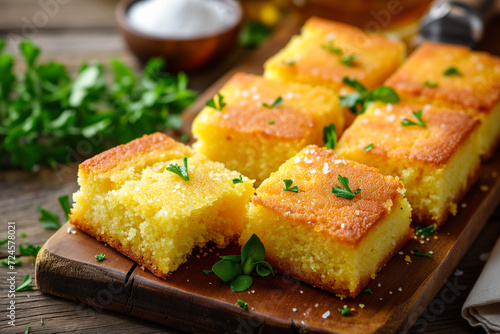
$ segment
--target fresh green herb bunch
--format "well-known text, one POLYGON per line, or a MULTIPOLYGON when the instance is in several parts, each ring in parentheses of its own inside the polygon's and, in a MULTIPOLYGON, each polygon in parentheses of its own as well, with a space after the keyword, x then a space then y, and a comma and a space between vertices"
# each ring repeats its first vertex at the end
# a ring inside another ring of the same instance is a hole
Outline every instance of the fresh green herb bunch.
POLYGON ((378 101, 388 103, 397 103, 400 99, 396 92, 391 88, 387 86, 380 86, 371 91, 367 89, 359 82, 355 79, 351 79, 345 76, 342 81, 347 85, 353 87, 357 91, 348 95, 340 97, 340 106, 347 106, 351 112, 358 115, 364 113, 369 104, 375 101, 378 101))
POLYGON ((212 266, 212 272, 225 282, 228 282, 231 290, 235 292, 239 292, 247 290, 253 283, 252 275, 264 277, 270 274, 274 275, 274 272, 272 268, 268 263, 264 261, 265 255, 265 250, 264 246, 257 235, 253 234, 242 248, 241 255, 220 256, 221 260, 212 266))
POLYGON ((19 47, 26 66, 25 71, 16 76, 14 72, 14 56, 5 52, 6 44, 5 39, 0 41, 0 168, 19 167, 32 171, 38 165, 43 164, 54 168, 59 164, 71 163, 101 151, 111 146, 127 142, 143 135, 167 129, 178 129, 181 125, 180 112, 195 100, 195 93, 187 88, 187 78, 183 73, 173 76, 161 72, 164 62, 160 58, 150 60, 144 68, 144 73, 136 75, 132 69, 116 59, 111 60, 112 80, 111 85, 106 84, 106 75, 104 67, 100 64, 86 65, 82 66, 75 80, 71 78, 63 64, 51 62, 40 64, 36 61, 41 50, 27 40, 21 42, 19 47))

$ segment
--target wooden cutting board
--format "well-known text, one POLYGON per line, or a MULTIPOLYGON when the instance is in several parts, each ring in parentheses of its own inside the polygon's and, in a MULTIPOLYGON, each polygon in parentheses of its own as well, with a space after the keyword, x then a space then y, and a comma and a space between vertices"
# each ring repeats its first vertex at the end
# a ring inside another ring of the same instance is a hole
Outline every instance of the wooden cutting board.
MULTIPOLYGON (((368 286, 374 294, 362 294, 356 298, 341 300, 333 295, 286 276, 255 278, 253 287, 248 292, 234 293, 216 276, 203 274, 202 269, 208 269, 219 260, 218 255, 239 254, 240 248, 233 244, 223 250, 209 249, 194 252, 190 259, 166 280, 159 279, 124 256, 68 224, 59 229, 47 242, 38 255, 36 265, 36 279, 38 287, 44 292, 65 298, 83 302, 98 309, 103 308, 190 332, 207 333, 235 332, 240 333, 285 333, 306 331, 310 333, 386 333, 409 329, 437 293, 476 237, 500 201, 500 154, 483 166, 480 178, 464 199, 457 215, 451 218, 437 233, 437 238, 412 239, 386 266, 368 286), (417 257, 409 252, 416 246, 425 252, 433 251, 433 258, 417 257), (356 308, 349 316, 342 316, 337 309, 345 306, 356 308), (238 298, 249 304, 249 311, 245 311, 236 304, 238 298), (104 261, 98 262, 94 256, 101 253, 107 254, 104 261), (406 254, 411 258, 411 264, 405 260, 406 254)), ((265 46, 250 56, 245 62, 231 70, 202 95, 197 102, 185 115, 185 130, 189 131, 192 119, 205 103, 235 71, 262 73, 262 63, 280 49, 299 28, 301 23, 290 21, 285 24, 265 46)), ((464 289, 450 280, 448 294, 442 298, 451 300, 464 289)))

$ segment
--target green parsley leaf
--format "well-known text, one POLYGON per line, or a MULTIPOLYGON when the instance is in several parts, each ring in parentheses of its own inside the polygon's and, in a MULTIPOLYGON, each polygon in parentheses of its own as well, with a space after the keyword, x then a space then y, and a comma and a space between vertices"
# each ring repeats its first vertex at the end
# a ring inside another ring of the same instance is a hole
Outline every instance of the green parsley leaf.
POLYGON ((207 270, 203 269, 202 271, 205 275, 209 275, 214 272, 211 270, 207 270))
POLYGON ((357 91, 345 96, 340 96, 340 105, 348 107, 351 112, 358 115, 364 113, 369 104, 375 101, 378 101, 388 103, 397 103, 400 99, 396 92, 391 88, 386 86, 382 86, 374 89, 373 91, 369 91, 360 83, 355 79, 351 79, 347 77, 344 77, 343 82, 347 85, 353 87, 357 91))
POLYGON ((65 222, 68 222, 69 220, 69 216, 71 212, 70 209, 69 197, 68 195, 64 195, 57 198, 65 214, 66 220, 65 218, 65 222))
POLYGON ((184 157, 183 162, 184 162, 184 166, 180 166, 176 164, 169 164, 169 166, 165 169, 178 175, 183 179, 186 181, 189 181, 188 167, 187 164, 187 157, 184 157))
POLYGON ((253 280, 251 276, 243 275, 239 275, 233 280, 229 282, 229 288, 234 292, 240 292, 244 291, 248 289, 252 286, 253 282, 253 280))
POLYGON ((39 216, 39 221, 43 223, 42 226, 45 229, 58 229, 62 226, 59 220, 57 215, 51 211, 47 209, 42 208, 39 206, 35 207, 41 214, 40 218, 39 216))
POLYGON ((462 74, 456 67, 452 66, 445 70, 443 74, 446 76, 462 76, 462 74))
POLYGON ((0 246, 1 246, 8 243, 9 239, 7 237, 7 239, 0 241, 0 246))
POLYGON ((242 308, 246 310, 248 310, 248 303, 245 302, 240 299, 237 299, 237 304, 242 308))
POLYGON ((44 323, 43 319, 40 319, 41 324, 43 327, 44 323))
POLYGON ((286 179, 284 180, 283 180, 285 184, 285 188, 283 188, 283 191, 287 191, 291 192, 298 193, 298 189, 297 186, 295 186, 291 187, 292 183, 293 185, 293 180, 291 179, 286 179))
POLYGON ((25 238, 27 236, 26 233, 23 232, 19 235, 23 238, 25 238))
POLYGON ((337 141, 337 135, 335 126, 332 122, 331 124, 323 128, 323 140, 327 149, 334 149, 336 145, 337 141))
POLYGON ((27 291, 33 291, 33 286, 29 285, 32 283, 32 278, 28 275, 26 275, 26 276, 21 284, 16 288, 16 292, 27 291))
POLYGON ((425 257, 430 257, 430 259, 433 255, 433 254, 429 252, 424 253, 423 254, 417 246, 415 246, 414 251, 414 255, 425 257))
POLYGON ((371 143, 365 147, 364 150, 364 151, 368 152, 369 151, 373 148, 374 144, 372 143, 371 143))
POLYGON ((342 187, 336 186, 332 188, 332 193, 336 194, 338 196, 336 197, 341 197, 346 199, 351 200, 355 197, 355 195, 360 193, 361 189, 357 189, 353 193, 349 186, 349 181, 347 177, 342 177, 339 173, 338 178, 338 180, 340 183, 345 189, 340 188, 342 187))
POLYGON ((35 246, 27 244, 20 244, 19 245, 20 256, 32 256, 36 257, 41 248, 41 246, 35 246))
POLYGON ((330 53, 335 54, 341 54, 342 52, 343 51, 339 48, 335 47, 332 40, 329 40, 327 44, 322 44, 321 47, 324 50, 330 53))
POLYGON ((436 82, 425 81, 424 84, 426 86, 431 88, 435 88, 439 86, 438 85, 436 82))
POLYGON ((105 257, 105 255, 106 254, 103 253, 95 255, 95 257, 98 261, 99 262, 103 261, 105 257))
POLYGON ((270 105, 266 103, 262 103, 262 106, 266 108, 272 108, 280 106, 283 102, 283 100, 281 96, 280 96, 270 105))
POLYGON ((215 98, 212 98, 206 102, 206 106, 207 106, 216 110, 222 112, 222 110, 226 105, 226 103, 224 101, 224 96, 219 93, 217 95, 217 100, 216 102, 215 98))
POLYGON ((416 235, 421 236, 432 236, 436 226, 437 225, 433 224, 424 228, 417 226, 416 231, 416 235))
POLYGON ((271 125, 275 125, 275 121, 271 121, 267 124, 271 125))
POLYGON ((189 134, 185 133, 183 133, 180 139, 181 142, 186 143, 190 140, 190 138, 189 134))
POLYGON ((16 266, 22 263, 21 262, 21 261, 17 259, 15 259, 13 263, 11 260, 10 262, 8 258, 3 258, 5 259, 0 260, 0 264, 6 266, 10 265, 14 265, 16 266))
POLYGON ((351 311, 350 308, 338 308, 339 313, 340 312, 342 316, 346 316, 346 315, 350 314, 351 311))
POLYGON ((242 177, 241 173, 238 178, 233 178, 232 181, 233 184, 242 183, 244 182, 242 178, 242 177))
POLYGON ((405 117, 401 123, 402 127, 407 126, 413 126, 411 125, 420 126, 425 128, 427 127, 422 118, 422 110, 418 110, 412 112, 415 117, 417 118, 417 122, 415 122, 405 117))
POLYGON ((359 58, 357 55, 353 54, 351 55, 345 55, 340 58, 341 65, 342 64, 351 67, 355 66, 354 65, 354 61, 355 61, 359 58))
POLYGON ((26 329, 25 334, 29 334, 29 333, 31 326, 32 325, 29 325, 27 331, 26 329))
POLYGON ((220 256, 221 260, 213 265, 212 270, 219 278, 225 282, 228 282, 231 290, 235 292, 244 291, 250 287, 253 281, 250 276, 251 274, 263 277, 267 276, 270 274, 274 275, 274 272, 272 268, 268 263, 264 261, 265 255, 265 251, 264 246, 257 235, 253 234, 242 248, 241 255, 220 256))
POLYGON ((369 294, 373 294, 372 290, 370 289, 366 289, 362 292, 369 294))

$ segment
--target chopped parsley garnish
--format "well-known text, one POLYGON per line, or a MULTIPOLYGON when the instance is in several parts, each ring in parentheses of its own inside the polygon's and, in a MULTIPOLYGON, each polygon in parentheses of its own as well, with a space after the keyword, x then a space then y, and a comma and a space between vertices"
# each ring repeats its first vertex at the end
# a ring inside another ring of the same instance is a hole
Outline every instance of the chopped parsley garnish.
POLYGON ((276 124, 275 123, 275 121, 271 121, 267 124, 272 125, 276 124))
POLYGON ((361 189, 358 189, 353 192, 350 188, 349 185, 349 181, 347 177, 342 177, 339 173, 338 178, 338 180, 345 189, 340 188, 342 187, 336 186, 332 188, 332 193, 336 194, 338 196, 336 197, 341 197, 350 200, 354 198, 356 194, 360 193, 361 189))
POLYGON ((33 290, 33 286, 31 285, 32 281, 32 278, 28 275, 26 275, 26 276, 21 284, 17 287, 15 291, 17 292, 26 291, 31 291, 33 290))
POLYGON ((402 126, 413 126, 411 125, 420 126, 425 128, 427 127, 422 118, 422 110, 418 110, 412 112, 415 117, 417 118, 417 122, 415 122, 407 118, 404 118, 401 123, 402 126))
POLYGON ((29 325, 27 331, 26 329, 25 334, 28 334, 30 330, 31 326, 32 325, 29 325))
POLYGON ((226 103, 224 101, 224 96, 219 93, 217 95, 217 102, 215 98, 212 98, 206 102, 206 106, 210 107, 218 111, 222 112, 222 110, 226 105, 226 103))
POLYGON ((207 270, 203 269, 202 271, 205 275, 209 275, 214 272, 211 270, 207 270))
POLYGON ((298 193, 298 189, 297 186, 295 186, 291 187, 292 183, 293 185, 293 180, 291 179, 285 179, 283 180, 285 184, 285 188, 283 188, 283 191, 287 191, 291 192, 298 193))
MULTIPOLYGON (((47 229, 59 229, 62 225, 57 215, 53 212, 47 209, 41 208, 40 206, 36 206, 37 209, 41 214, 38 221, 42 222, 42 228, 47 229)), ((69 196, 66 195, 58 197, 60 205, 64 212, 65 216, 65 223, 69 220, 70 209, 69 196)))
POLYGON ((165 169, 178 175, 183 179, 186 181, 189 181, 188 167, 187 164, 187 157, 184 157, 183 162, 184 162, 184 166, 180 166, 176 164, 169 164, 169 166, 165 169))
POLYGON ((4 245, 4 244, 8 243, 9 239, 7 237, 7 239, 0 241, 0 246, 4 245))
POLYGON ((337 135, 335 126, 332 122, 331 124, 323 128, 323 140, 327 149, 332 149, 336 146, 337 140, 337 135))
POLYGON ((100 262, 104 260, 105 256, 105 255, 106 254, 103 253, 95 255, 95 258, 100 262))
POLYGON ((41 324, 43 327, 44 323, 43 319, 40 319, 41 324))
POLYGON ((433 254, 429 252, 423 253, 422 252, 416 245, 413 252, 414 254, 415 255, 423 257, 430 257, 430 259, 433 255, 433 254))
POLYGON ((262 103, 262 106, 269 109, 280 106, 283 102, 283 100, 281 96, 280 96, 270 105, 266 103, 262 103))
POLYGON ((41 248, 41 246, 35 246, 27 244, 22 244, 19 245, 20 256, 32 256, 36 257, 41 248), (25 245, 27 246, 25 247, 24 245, 25 245))
POLYGON ((16 266, 22 263, 21 262, 21 261, 17 259, 14 259, 14 261, 9 260, 9 258, 5 258, 1 260, 0 259, 0 264, 6 266, 10 265, 14 265, 16 266))
POLYGON ((369 294, 373 294, 372 290, 370 289, 366 289, 362 292, 369 294))
POLYGON ((438 85, 436 82, 425 81, 424 84, 426 86, 431 88, 435 88, 439 86, 438 85))
POLYGON ((242 177, 241 173, 238 178, 233 178, 232 181, 233 184, 242 183, 244 182, 242 178, 242 177))
POLYGON ((443 74, 446 76, 462 76, 462 74, 456 67, 452 66, 445 70, 443 74))
POLYGON ((378 101, 388 103, 395 103, 399 102, 399 97, 393 89, 387 86, 381 86, 371 91, 367 90, 364 86, 355 79, 351 79, 344 76, 343 83, 357 90, 355 92, 345 96, 340 96, 340 105, 348 107, 351 112, 358 115, 364 113, 369 104, 375 101, 378 101))
POLYGON ((237 299, 237 304, 242 308, 246 310, 248 310, 248 303, 245 302, 240 299, 237 299))
POLYGON ((212 272, 225 282, 227 282, 230 289, 234 292, 239 292, 247 290, 253 283, 252 277, 249 275, 254 275, 262 277, 268 276, 270 274, 274 275, 274 272, 272 268, 268 263, 264 261, 265 255, 265 250, 264 246, 257 235, 253 234, 242 248, 241 255, 220 256, 221 260, 212 266, 212 272))
POLYGON ((338 308, 339 313, 340 312, 342 316, 346 316, 346 315, 350 314, 351 311, 350 308, 338 308))
POLYGON ((354 60, 355 62, 358 58, 358 56, 354 54, 350 55, 345 55, 340 58, 340 62, 344 65, 351 67, 355 66, 354 65, 354 60))
POLYGON ((435 229, 436 225, 434 224, 431 225, 427 227, 423 228, 417 226, 416 231, 416 235, 421 236, 429 236, 433 235, 433 233, 435 229))
POLYGON ((327 44, 322 44, 321 47, 324 50, 331 53, 336 54, 341 54, 342 52, 343 51, 339 48, 335 47, 332 40, 329 40, 327 44))
POLYGON ((371 143, 365 147, 364 150, 364 151, 368 152, 369 151, 373 148, 374 144, 372 143, 371 143))
POLYGON ((283 61, 284 64, 288 66, 292 66, 295 65, 295 61, 290 59, 288 60, 283 61))

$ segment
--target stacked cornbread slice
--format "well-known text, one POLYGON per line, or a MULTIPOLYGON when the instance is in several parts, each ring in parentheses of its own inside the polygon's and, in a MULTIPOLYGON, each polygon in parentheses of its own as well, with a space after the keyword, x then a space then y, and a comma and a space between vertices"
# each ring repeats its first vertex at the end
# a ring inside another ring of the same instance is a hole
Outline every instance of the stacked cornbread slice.
POLYGON ((412 207, 413 220, 424 225, 443 224, 450 213, 455 214, 458 202, 476 179, 480 165, 478 138, 479 121, 475 116, 429 105, 425 106, 406 104, 374 104, 355 120, 351 127, 345 132, 335 149, 336 153, 347 158, 379 169, 385 175, 398 176, 404 184, 407 190, 406 195, 412 207), (408 121, 415 123, 408 125, 408 121))
POLYGON ((403 185, 397 178, 381 175, 378 170, 346 159, 324 148, 309 146, 287 161, 258 188, 248 212, 248 220, 239 243, 244 244, 253 233, 257 234, 265 245, 267 260, 282 272, 315 286, 350 297, 355 297, 376 273, 410 238, 410 224, 411 208, 404 196, 405 190, 403 185), (348 186, 353 191, 352 198, 339 197, 331 191, 335 187, 345 187, 338 182, 340 177, 348 179, 348 186), (286 190, 285 180, 292 180, 297 192, 286 190))
POLYGON ((395 89, 404 101, 445 107, 464 112, 478 117, 482 120, 479 132, 479 152, 485 159, 493 153, 500 140, 500 58, 483 52, 476 52, 462 46, 426 42, 416 49, 399 70, 387 80, 386 85, 395 89))
MULTIPOLYGON (((340 95, 345 95, 353 90, 347 85, 342 81, 346 77, 357 80, 367 88, 372 89, 382 84, 398 67, 403 61, 405 54, 405 47, 403 43, 390 40, 382 35, 369 35, 357 28, 349 25, 313 17, 308 20, 302 28, 301 34, 292 38, 285 48, 269 59, 264 65, 265 70, 264 75, 272 79, 280 79, 286 82, 298 82, 313 85, 325 86, 340 95)), ((354 115, 345 108, 345 116, 348 125, 354 120, 354 115)))
POLYGON ((241 182, 233 183, 234 178, 240 179, 240 174, 226 169, 222 164, 210 161, 190 148, 162 134, 152 134, 104 152, 86 161, 79 166, 79 180, 80 190, 73 196, 75 203, 69 221, 83 231, 102 241, 147 268, 156 275, 164 278, 181 265, 196 246, 203 246, 212 240, 218 247, 223 247, 239 236, 244 225, 246 207, 254 190, 252 182, 245 177, 241 177, 241 182), (188 180, 169 170, 173 166, 183 166, 186 159, 188 180))
POLYGON ((292 83, 286 84, 280 81, 271 80, 251 74, 238 73, 229 80, 214 99, 218 105, 220 95, 223 106, 205 107, 193 122, 192 131, 197 141, 193 147, 212 160, 224 163, 227 168, 236 170, 253 179, 259 184, 289 158, 309 144, 323 145, 323 128, 333 123, 339 135, 344 127, 344 119, 338 96, 326 88, 292 83))

